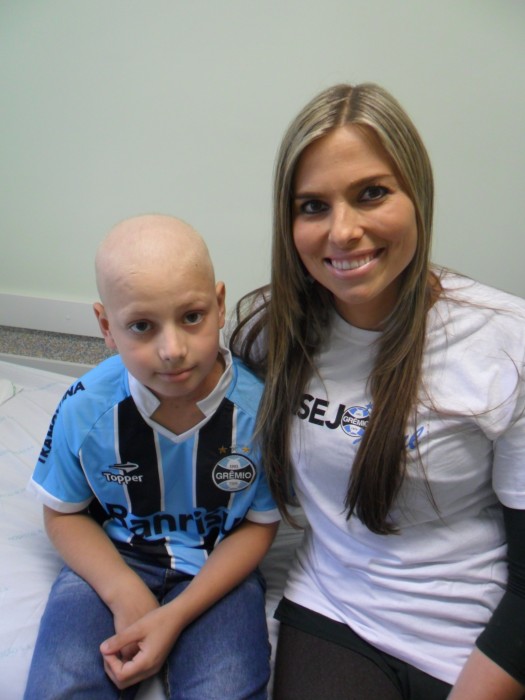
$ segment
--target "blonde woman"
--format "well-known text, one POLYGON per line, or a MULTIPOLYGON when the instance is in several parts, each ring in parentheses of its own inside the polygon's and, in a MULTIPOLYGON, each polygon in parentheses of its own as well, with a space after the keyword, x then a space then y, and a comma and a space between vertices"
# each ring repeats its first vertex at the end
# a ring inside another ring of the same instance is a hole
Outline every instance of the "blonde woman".
POLYGON ((274 699, 377 700, 515 700, 525 694, 525 391, 524 387, 525 301, 429 264, 433 207, 433 177, 427 152, 411 120, 393 97, 377 85, 337 85, 316 96, 291 123, 284 137, 276 164, 271 285, 241 301, 231 346, 266 379, 259 417, 264 461, 274 498, 287 518, 290 504, 300 503, 308 523, 276 615, 281 622, 275 677, 274 699))

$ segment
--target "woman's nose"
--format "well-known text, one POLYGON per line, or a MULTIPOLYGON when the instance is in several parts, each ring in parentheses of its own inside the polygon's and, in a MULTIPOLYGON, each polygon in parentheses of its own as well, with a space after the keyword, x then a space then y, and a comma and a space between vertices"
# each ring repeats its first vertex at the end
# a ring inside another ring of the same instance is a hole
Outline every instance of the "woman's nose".
POLYGON ((360 213, 348 204, 342 204, 334 208, 330 223, 330 228, 329 237, 332 243, 342 248, 352 241, 361 237, 364 233, 363 224, 360 213))

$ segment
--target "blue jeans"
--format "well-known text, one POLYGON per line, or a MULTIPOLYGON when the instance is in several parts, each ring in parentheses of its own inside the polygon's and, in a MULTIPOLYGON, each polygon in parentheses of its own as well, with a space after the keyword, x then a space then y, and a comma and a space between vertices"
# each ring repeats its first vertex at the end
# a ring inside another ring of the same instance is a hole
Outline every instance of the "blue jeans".
MULTIPOLYGON (((184 630, 168 657, 162 673, 167 698, 178 700, 267 700, 266 688, 270 673, 270 648, 266 623, 264 581, 258 571, 254 573, 184 630)), ((105 700, 134 697, 138 686, 120 692, 105 673, 99 647, 103 640, 114 634, 113 616, 92 588, 65 565, 54 584, 42 618, 26 687, 25 700, 105 700)), ((162 604, 168 603, 190 584, 191 579, 172 571, 126 558, 127 562, 141 577, 162 604)))

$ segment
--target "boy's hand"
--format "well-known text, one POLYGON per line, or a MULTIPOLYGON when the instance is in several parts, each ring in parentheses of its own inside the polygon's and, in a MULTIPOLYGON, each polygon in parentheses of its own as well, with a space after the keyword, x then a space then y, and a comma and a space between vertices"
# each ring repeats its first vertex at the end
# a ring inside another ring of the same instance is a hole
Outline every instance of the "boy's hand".
MULTIPOLYGON (((140 619, 149 612, 158 608, 159 604, 152 592, 144 585, 133 586, 133 589, 124 589, 119 600, 112 605, 111 608, 113 614, 115 631, 117 634, 124 631, 140 619)), ((134 657, 139 650, 137 644, 132 644, 119 649, 121 660, 128 660, 134 657)))
POLYGON ((100 649, 104 659, 104 665, 106 672, 115 685, 120 689, 124 689, 141 681, 155 674, 160 670, 183 628, 176 628, 171 614, 169 625, 165 619, 165 609, 158 608, 149 612, 132 625, 102 643, 100 649))

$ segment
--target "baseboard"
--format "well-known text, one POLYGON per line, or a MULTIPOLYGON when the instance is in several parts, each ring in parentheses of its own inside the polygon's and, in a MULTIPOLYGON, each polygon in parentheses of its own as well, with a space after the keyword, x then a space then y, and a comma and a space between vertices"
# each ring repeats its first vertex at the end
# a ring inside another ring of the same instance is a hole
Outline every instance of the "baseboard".
POLYGON ((0 293, 0 325, 54 332, 95 337, 100 337, 100 332, 90 303, 67 301, 0 293))
POLYGON ((0 361, 12 363, 33 368, 61 374, 71 377, 78 377, 92 369, 92 365, 42 358, 16 355, 5 353, 0 353, 0 361))

